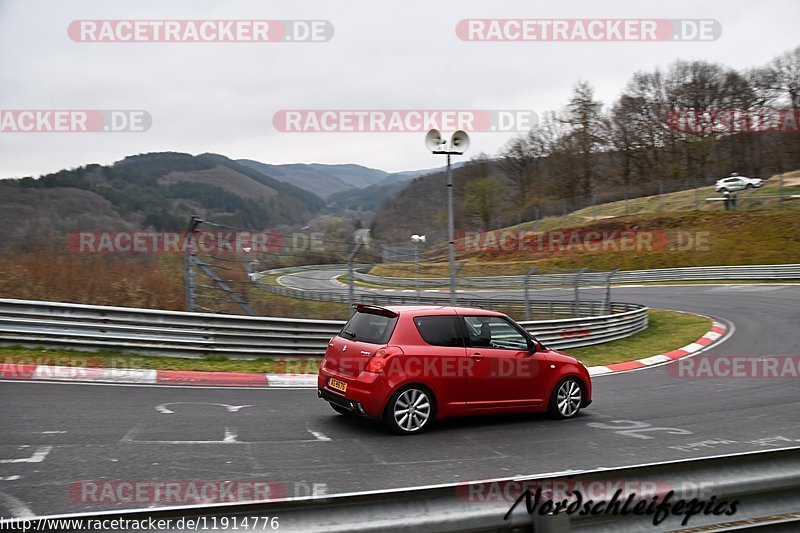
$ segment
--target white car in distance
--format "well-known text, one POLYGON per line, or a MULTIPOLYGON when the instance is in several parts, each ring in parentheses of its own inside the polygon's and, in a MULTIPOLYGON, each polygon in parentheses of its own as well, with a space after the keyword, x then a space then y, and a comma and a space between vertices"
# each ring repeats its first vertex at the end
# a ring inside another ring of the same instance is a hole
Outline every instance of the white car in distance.
POLYGON ((763 180, 759 178, 751 178, 743 176, 734 175, 718 180, 715 185, 715 191, 720 192, 730 191, 730 192, 756 188, 760 188, 763 184, 763 180))

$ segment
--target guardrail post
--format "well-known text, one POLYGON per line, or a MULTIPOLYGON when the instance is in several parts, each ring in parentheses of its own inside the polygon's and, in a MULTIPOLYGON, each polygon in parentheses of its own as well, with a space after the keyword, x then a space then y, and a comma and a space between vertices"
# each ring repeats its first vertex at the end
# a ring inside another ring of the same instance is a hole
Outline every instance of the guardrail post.
POLYGON ((527 272, 524 279, 524 316, 526 321, 530 321, 530 309, 529 290, 530 278, 534 271, 539 267, 533 265, 527 272))
POLYGON ((605 296, 604 309, 606 314, 610 314, 611 312, 610 304, 612 279, 620 269, 613 269, 610 273, 606 281, 606 287, 605 296))
POLYGON ((576 274, 574 282, 574 314, 576 317, 580 317, 580 299, 579 290, 580 278, 582 273, 586 271, 586 268, 581 268, 576 274))

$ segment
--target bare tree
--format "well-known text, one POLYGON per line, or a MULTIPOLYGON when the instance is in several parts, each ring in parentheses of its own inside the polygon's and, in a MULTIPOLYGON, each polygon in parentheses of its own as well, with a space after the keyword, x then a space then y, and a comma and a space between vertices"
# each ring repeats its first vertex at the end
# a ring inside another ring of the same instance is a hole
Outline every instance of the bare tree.
POLYGON ((562 117, 562 121, 572 127, 571 135, 574 146, 577 150, 577 164, 576 171, 579 190, 584 194, 590 194, 593 189, 596 173, 595 165, 596 161, 595 155, 599 152, 605 143, 603 133, 605 129, 605 119, 602 114, 602 102, 594 100, 594 91, 588 83, 582 81, 577 83, 573 90, 573 93, 562 117))

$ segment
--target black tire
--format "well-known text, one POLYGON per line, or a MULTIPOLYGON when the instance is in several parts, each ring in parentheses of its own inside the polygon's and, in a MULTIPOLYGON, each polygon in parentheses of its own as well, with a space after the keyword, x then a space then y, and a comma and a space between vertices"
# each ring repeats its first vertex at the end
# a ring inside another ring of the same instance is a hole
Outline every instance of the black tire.
POLYGON ((719 189, 719 192, 722 193, 728 192, 728 189, 725 187, 723 187, 719 189))
POLYGON ((329 404, 333 410, 342 415, 347 416, 355 416, 355 414, 351 411, 350 410, 338 405, 331 402, 329 402, 329 404))
POLYGON ((585 390, 582 382, 578 379, 573 377, 569 377, 560 381, 553 389, 549 403, 548 413, 550 417, 557 419, 568 419, 576 417, 579 413, 583 405, 585 390))
POLYGON ((426 387, 419 385, 407 385, 394 393, 387 404, 383 418, 390 430, 399 435, 409 435, 422 433, 432 424, 436 416, 436 401, 432 392, 426 387))
POLYGON ((753 189, 754 187, 754 185, 750 183, 748 183, 745 187, 745 189, 753 189))

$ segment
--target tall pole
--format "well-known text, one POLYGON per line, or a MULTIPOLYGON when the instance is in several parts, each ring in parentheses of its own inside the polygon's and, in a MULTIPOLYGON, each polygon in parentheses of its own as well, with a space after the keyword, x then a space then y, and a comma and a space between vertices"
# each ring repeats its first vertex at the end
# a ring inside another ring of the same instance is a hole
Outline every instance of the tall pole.
POLYGON ((451 169, 451 154, 447 152, 447 170, 446 174, 447 198, 448 224, 448 246, 449 264, 450 286, 450 305, 455 306, 456 302, 456 278, 455 261, 454 238, 453 201, 453 187, 451 169))
POLYGON ((185 238, 185 260, 184 264, 185 270, 185 310, 193 313, 195 309, 195 278, 194 267, 196 263, 196 249, 194 236, 197 228, 202 222, 197 216, 192 216, 189 223, 185 238))
POLYGON ((453 183, 451 165, 451 155, 462 155, 469 146, 469 137, 465 132, 460 130, 454 133, 449 144, 443 140, 439 131, 435 129, 431 129, 426 136, 425 144, 433 154, 442 154, 447 156, 446 178, 447 196, 448 240, 449 271, 450 277, 450 305, 455 305, 457 300, 456 295, 456 276, 454 238, 453 189, 453 183))
POLYGON ((355 243, 353 249, 347 258, 348 276, 348 299, 350 310, 350 316, 352 316, 355 312, 353 305, 355 304, 354 273, 354 269, 353 262, 356 256, 364 244, 360 241, 355 243))
POLYGON ((416 300, 418 304, 420 301, 420 295, 419 278, 420 274, 419 269, 419 242, 414 242, 414 251, 415 273, 416 300))

